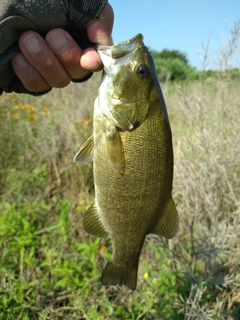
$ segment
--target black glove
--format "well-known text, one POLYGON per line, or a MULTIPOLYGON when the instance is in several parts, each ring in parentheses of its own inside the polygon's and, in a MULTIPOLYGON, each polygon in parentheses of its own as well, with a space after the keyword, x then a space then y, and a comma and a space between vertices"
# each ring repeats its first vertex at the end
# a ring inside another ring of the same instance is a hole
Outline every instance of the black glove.
MULTIPOLYGON (((62 28, 68 32, 74 39, 80 47, 84 49, 92 45, 87 36, 85 27, 87 23, 99 17, 108 0, 0 0, 0 95, 3 91, 8 92, 28 93, 33 95, 37 95, 45 93, 34 93, 27 90, 15 74, 11 64, 11 59, 16 52, 19 51, 18 40, 21 33, 26 30, 34 30, 44 37, 49 30, 58 27, 62 28)), ((89 76, 81 81, 88 80, 89 76)))

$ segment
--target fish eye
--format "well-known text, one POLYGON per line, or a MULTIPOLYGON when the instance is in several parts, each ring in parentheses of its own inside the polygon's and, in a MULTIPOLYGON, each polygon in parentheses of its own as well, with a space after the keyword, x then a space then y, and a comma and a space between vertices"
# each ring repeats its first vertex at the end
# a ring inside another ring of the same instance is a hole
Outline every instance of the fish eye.
POLYGON ((137 68, 137 74, 140 78, 144 78, 143 79, 148 77, 150 73, 149 67, 148 66, 144 64, 140 64, 137 68))

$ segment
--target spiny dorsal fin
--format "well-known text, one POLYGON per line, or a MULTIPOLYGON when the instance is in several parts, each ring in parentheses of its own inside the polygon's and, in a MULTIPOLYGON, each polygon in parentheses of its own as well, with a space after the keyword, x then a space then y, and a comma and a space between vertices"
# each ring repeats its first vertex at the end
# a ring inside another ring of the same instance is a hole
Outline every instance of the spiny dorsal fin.
POLYGON ((163 216, 159 221, 157 225, 153 231, 151 233, 157 234, 164 237, 168 239, 173 238, 176 234, 178 230, 179 224, 179 219, 177 210, 174 202, 172 198, 172 196, 169 201, 167 203, 164 209, 163 216))
POLYGON ((113 165, 116 170, 118 170, 119 174, 123 175, 124 173, 124 154, 122 142, 118 129, 114 126, 110 124, 107 124, 105 128, 105 134, 107 150, 108 154, 113 165))
POLYGON ((100 219, 100 217, 97 211, 97 208, 95 202, 91 203, 90 207, 85 214, 83 220, 83 226, 86 232, 97 237, 104 238, 108 236, 108 234, 100 219))
POLYGON ((93 156, 94 146, 93 135, 91 135, 81 147, 80 149, 75 156, 73 160, 73 162, 77 162, 86 163, 93 161, 93 156))

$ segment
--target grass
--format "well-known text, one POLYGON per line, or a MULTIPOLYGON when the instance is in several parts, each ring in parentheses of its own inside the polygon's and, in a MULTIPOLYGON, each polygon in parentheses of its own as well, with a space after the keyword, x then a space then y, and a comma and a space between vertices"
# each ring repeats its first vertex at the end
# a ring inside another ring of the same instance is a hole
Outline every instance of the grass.
POLYGON ((136 319, 141 320, 164 319, 221 319, 236 320, 240 318, 240 173, 239 80, 230 78, 223 70, 216 79, 206 78, 190 84, 164 84, 163 88, 172 126, 175 158, 175 171, 173 195, 180 214, 180 229, 176 237, 168 241, 153 235, 148 236, 143 248, 140 260, 137 291, 133 292, 124 287, 103 287, 98 280, 111 251, 111 243, 107 240, 97 239, 86 234, 82 227, 82 216, 87 206, 94 196, 92 165, 77 165, 72 163, 73 155, 92 132, 92 109, 100 78, 98 74, 88 82, 80 85, 74 84, 63 90, 54 90, 46 96, 36 98, 25 95, 2 95, 0 103, 0 258, 0 319, 10 320, 45 319, 93 320, 102 319, 136 319))

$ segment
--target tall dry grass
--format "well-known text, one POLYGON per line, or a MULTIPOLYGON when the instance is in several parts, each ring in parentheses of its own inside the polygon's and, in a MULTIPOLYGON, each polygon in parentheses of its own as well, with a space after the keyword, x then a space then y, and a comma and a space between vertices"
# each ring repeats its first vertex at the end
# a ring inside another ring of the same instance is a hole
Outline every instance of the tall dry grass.
POLYGON ((240 174, 240 128, 238 119, 239 115, 240 101, 238 91, 238 85, 224 79, 212 82, 209 80, 183 88, 178 84, 176 95, 171 97, 168 105, 174 107, 172 124, 174 136, 175 154, 175 167, 174 194, 181 219, 180 230, 177 236, 169 242, 176 256, 176 262, 180 267, 182 271, 192 284, 191 290, 188 298, 179 302, 185 313, 185 319, 208 319, 207 316, 214 314, 221 319, 227 318, 228 311, 235 305, 239 305, 240 299, 240 290, 239 286, 240 274, 240 174), (206 291, 214 290, 217 300, 213 301, 202 307, 200 303, 202 294, 206 291), (199 277, 199 270, 204 271, 199 277))
MULTIPOLYGON (((172 120, 173 133, 175 149, 175 168, 174 193, 181 219, 180 230, 176 238, 170 241, 170 245, 176 257, 176 261, 184 275, 190 280, 191 288, 188 297, 184 299, 180 296, 177 305, 185 315, 184 319, 211 319, 215 316, 219 319, 238 319, 240 315, 239 309, 240 305, 240 128, 239 121, 240 99, 239 93, 240 84, 239 80, 234 82, 229 76, 228 69, 232 67, 233 59, 239 54, 240 20, 232 24, 229 37, 220 49, 218 60, 220 72, 217 80, 205 78, 205 69, 202 81, 185 86, 176 83, 176 94, 166 98, 172 120), (203 298, 206 294, 213 299, 203 304, 203 298)), ((207 68, 209 56, 208 49, 209 40, 203 55, 203 66, 207 68)))
POLYGON ((48 183, 45 190, 40 190, 36 196, 40 196, 44 193, 45 197, 51 197, 57 195, 69 199, 72 203, 77 202, 82 193, 87 194, 87 190, 93 187, 93 180, 88 176, 89 184, 88 186, 84 175, 91 175, 88 169, 71 164, 74 155, 84 141, 91 134, 93 102, 97 94, 100 74, 96 74, 94 78, 81 85, 73 84, 63 90, 53 90, 47 95, 37 98, 26 95, 4 95, 1 99, 1 111, 0 115, 1 125, 1 158, 0 169, 2 174, 1 179, 2 200, 9 201, 14 198, 14 189, 9 186, 7 177, 10 172, 16 177, 25 169, 19 166, 24 162, 24 167, 30 172, 25 176, 21 177, 21 182, 19 187, 23 195, 31 197, 34 190, 28 190, 24 189, 24 181, 28 179, 33 169, 44 164, 48 167, 49 172, 48 183))

